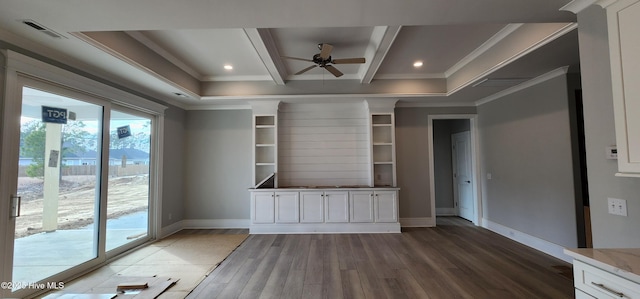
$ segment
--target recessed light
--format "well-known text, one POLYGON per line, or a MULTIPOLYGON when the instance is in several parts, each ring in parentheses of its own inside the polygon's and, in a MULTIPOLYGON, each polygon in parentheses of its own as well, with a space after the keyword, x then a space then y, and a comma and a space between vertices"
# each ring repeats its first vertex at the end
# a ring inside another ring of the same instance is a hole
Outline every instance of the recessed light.
POLYGON ((417 61, 415 62, 414 62, 413 66, 416 68, 418 68, 422 66, 423 66, 423 62, 421 61, 417 61))
POLYGON ((228 64, 224 65, 224 69, 227 70, 231 70, 234 68, 232 67, 234 66, 228 64))

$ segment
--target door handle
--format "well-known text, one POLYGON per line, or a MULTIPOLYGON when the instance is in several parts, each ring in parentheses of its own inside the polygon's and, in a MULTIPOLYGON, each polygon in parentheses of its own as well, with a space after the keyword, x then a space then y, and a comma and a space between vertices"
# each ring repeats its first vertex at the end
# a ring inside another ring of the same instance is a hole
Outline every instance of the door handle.
POLYGON ((467 180, 468 181, 464 181, 467 183, 471 183, 471 181, 467 180))
POLYGON ((11 196, 11 201, 10 199, 11 205, 10 218, 16 218, 20 216, 21 197, 19 196, 11 196))

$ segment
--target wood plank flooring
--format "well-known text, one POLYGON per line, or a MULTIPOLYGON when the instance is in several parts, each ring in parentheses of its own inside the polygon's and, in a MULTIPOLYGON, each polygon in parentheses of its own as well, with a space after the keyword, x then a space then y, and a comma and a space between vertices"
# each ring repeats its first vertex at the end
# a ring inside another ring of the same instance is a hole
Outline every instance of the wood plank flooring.
POLYGON ((285 235, 252 235, 197 287, 187 298, 438 298, 573 298, 573 280, 561 271, 571 265, 522 245, 482 228, 476 227, 464 220, 452 217, 438 218, 437 228, 407 228, 400 234, 329 234, 285 235))

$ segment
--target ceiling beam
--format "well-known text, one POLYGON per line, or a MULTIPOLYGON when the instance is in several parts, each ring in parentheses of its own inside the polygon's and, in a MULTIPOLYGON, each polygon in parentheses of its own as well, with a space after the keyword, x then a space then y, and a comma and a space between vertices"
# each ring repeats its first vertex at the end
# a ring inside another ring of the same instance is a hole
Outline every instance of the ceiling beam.
POLYGON ((285 83, 284 79, 287 74, 286 69, 281 60, 279 52, 271 35, 269 29, 259 28, 244 28, 244 31, 252 44, 257 53, 267 69, 273 80, 278 85, 284 85, 285 83))
POLYGON ((364 65, 361 66, 359 74, 361 79, 361 83, 370 84, 377 71, 391 47, 397 35, 403 26, 375 26, 371 38, 371 42, 365 53, 367 61, 364 65))

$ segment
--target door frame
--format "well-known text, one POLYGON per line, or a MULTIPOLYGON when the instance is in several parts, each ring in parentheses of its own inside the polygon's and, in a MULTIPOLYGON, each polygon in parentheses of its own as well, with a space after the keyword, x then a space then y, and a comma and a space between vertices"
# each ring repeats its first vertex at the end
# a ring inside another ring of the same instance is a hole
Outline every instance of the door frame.
POLYGON ((429 191, 430 193, 428 198, 431 212, 432 225, 435 226, 436 218, 435 195, 435 179, 434 156, 433 152, 434 146, 433 120, 464 119, 469 120, 470 129, 471 147, 472 186, 472 193, 474 197, 474 219, 471 221, 477 226, 482 226, 482 216, 483 218, 482 207, 481 184, 479 183, 480 173, 480 160, 478 130, 478 124, 477 114, 443 114, 439 115, 429 115, 427 120, 428 122, 428 139, 429 173, 429 191))
MULTIPOLYGON (((19 134, 14 134, 20 130, 20 121, 21 101, 14 100, 21 94, 21 77, 33 79, 52 86, 57 86, 67 90, 76 91, 106 102, 105 109, 110 109, 115 105, 125 106, 152 115, 156 123, 152 132, 156 138, 152 142, 151 170, 154 174, 150 179, 150 194, 149 217, 151 218, 148 241, 155 239, 160 234, 162 210, 162 176, 164 112, 168 107, 148 100, 125 91, 10 50, 0 50, 0 71, 0 111, 3 121, 0 125, 0 154, 10 159, 0 159, 0 228, 0 239, 5 246, 0 246, 0 282, 11 282, 14 245, 14 223, 10 216, 10 197, 18 191, 15 182, 18 168, 19 134)), ((67 280, 104 264, 121 252, 105 253, 103 240, 97 258, 53 276, 48 280, 55 281, 67 280)), ((0 297, 22 296, 31 296, 48 290, 34 290, 24 289, 15 293, 6 289, 0 289, 0 297)), ((100 204, 101 214, 106 213, 103 200, 100 204)), ((110 110, 104 112, 104 119, 108 118, 110 110)), ((103 134, 108 128, 108 123, 103 129, 103 134)), ((104 174, 101 180, 107 180, 104 174)))

